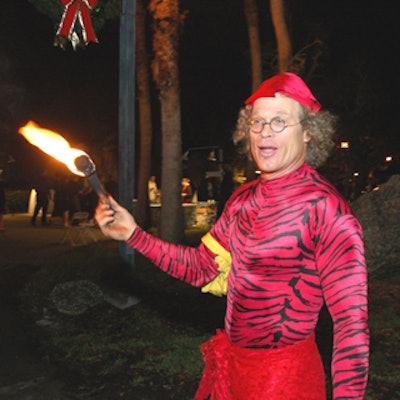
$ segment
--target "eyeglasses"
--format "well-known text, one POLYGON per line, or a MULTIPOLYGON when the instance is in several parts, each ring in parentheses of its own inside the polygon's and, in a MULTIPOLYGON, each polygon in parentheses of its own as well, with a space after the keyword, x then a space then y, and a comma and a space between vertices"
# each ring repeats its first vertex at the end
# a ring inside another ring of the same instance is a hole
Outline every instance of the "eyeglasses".
POLYGON ((254 133, 259 134, 264 130, 265 125, 269 125, 270 129, 275 133, 280 133, 284 131, 287 127, 295 126, 296 125, 301 124, 302 121, 299 122, 295 124, 286 124, 285 120, 278 116, 273 118, 269 121, 269 122, 259 118, 255 118, 248 120, 250 131, 254 133))

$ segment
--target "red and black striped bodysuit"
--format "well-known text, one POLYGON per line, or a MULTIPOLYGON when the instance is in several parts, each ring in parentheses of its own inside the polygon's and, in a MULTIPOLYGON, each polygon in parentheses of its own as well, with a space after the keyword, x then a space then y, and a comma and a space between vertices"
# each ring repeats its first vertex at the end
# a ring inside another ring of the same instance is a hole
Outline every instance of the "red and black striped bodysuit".
MULTIPOLYGON (((227 304, 225 319, 225 330, 230 342, 240 347, 258 349, 279 348, 295 344, 308 338, 315 330, 321 308, 325 303, 332 317, 334 334, 332 361, 332 375, 333 399, 363 399, 368 372, 369 340, 367 298, 367 276, 361 227, 347 203, 330 184, 308 165, 304 164, 300 169, 283 177, 272 180, 259 179, 248 183, 239 188, 229 200, 222 215, 210 231, 213 238, 231 254, 232 264, 228 279, 227 304)), ((215 255, 203 243, 194 248, 166 243, 137 228, 128 243, 169 274, 194 286, 203 286, 218 275, 218 266, 214 259, 215 255)))

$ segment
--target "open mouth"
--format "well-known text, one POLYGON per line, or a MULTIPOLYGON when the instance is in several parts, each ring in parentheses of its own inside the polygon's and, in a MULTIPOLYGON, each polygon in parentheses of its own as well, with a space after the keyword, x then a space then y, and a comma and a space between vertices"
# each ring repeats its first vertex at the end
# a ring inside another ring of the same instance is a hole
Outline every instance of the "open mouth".
POLYGON ((260 154, 264 157, 269 157, 275 154, 277 150, 277 147, 273 146, 260 146, 258 147, 260 154))

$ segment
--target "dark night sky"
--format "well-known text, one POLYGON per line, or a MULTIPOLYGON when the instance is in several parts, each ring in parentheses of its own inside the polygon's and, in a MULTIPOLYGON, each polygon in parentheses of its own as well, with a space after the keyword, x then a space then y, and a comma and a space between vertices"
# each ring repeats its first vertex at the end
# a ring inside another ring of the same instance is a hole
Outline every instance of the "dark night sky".
MULTIPOLYGON (((74 144, 91 142, 99 135, 116 134, 118 127, 118 20, 109 22, 98 34, 100 44, 90 44, 85 50, 65 51, 52 46, 55 24, 46 16, 41 14, 26 0, 2 0, 0 19, 0 51, 12 65, 10 76, 22 90, 21 102, 13 113, 14 124, 20 125, 31 119, 46 127, 58 131, 74 144)), ((293 47, 294 53, 318 37, 325 41, 324 52, 310 85, 322 104, 333 111, 341 110, 344 96, 356 97, 353 86, 344 84, 346 77, 362 76, 368 87, 382 106, 373 111, 382 121, 382 132, 371 133, 388 137, 388 147, 398 146, 397 102, 395 98, 400 88, 397 62, 399 31, 395 2, 383 1, 382 6, 359 0, 308 0, 300 2, 289 0, 293 30, 293 47), (390 143, 389 138, 396 138, 390 143)), ((181 52, 182 129, 184 148, 229 143, 237 112, 243 101, 250 93, 247 33, 242 8, 242 0, 183 0, 181 6, 189 10, 181 40, 181 52)), ((262 30, 264 46, 273 46, 275 41, 269 22, 269 14, 261 7, 261 12, 266 28, 262 30)), ((11 131, 6 146, 21 146, 21 139, 17 133, 11 131)), ((274 72, 265 70, 266 78, 274 72)))

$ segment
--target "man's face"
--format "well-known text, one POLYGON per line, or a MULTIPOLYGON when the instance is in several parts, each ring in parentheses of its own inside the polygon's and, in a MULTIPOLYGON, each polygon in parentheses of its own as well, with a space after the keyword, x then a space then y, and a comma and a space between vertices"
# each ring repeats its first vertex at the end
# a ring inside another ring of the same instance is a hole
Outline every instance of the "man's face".
POLYGON ((254 103, 251 118, 260 121, 270 122, 273 118, 278 117, 285 121, 286 125, 293 125, 285 128, 281 133, 274 133, 269 125, 264 125, 263 130, 259 133, 249 132, 251 154, 263 178, 268 179, 274 179, 287 174, 297 169, 305 162, 306 156, 307 144, 309 137, 306 131, 303 131, 300 121, 300 114, 301 108, 298 102, 286 96, 278 94, 274 97, 266 97, 258 98, 254 103))

